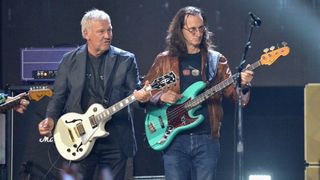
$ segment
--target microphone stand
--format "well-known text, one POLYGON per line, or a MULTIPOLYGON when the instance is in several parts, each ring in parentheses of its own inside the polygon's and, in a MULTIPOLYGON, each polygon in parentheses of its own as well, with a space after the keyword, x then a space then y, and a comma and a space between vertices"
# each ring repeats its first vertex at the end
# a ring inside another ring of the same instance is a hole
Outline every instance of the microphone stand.
POLYGON ((251 38, 253 30, 254 27, 258 27, 257 22, 253 21, 250 26, 250 30, 247 41, 245 46, 243 55, 239 65, 237 68, 236 83, 236 89, 238 97, 238 100, 235 106, 236 111, 235 120, 235 131, 236 136, 235 141, 236 139, 235 145, 236 149, 235 158, 235 167, 236 165, 234 176, 234 180, 244 180, 243 167, 244 146, 243 137, 243 123, 242 102, 242 98, 241 77, 241 73, 243 69, 243 65, 245 64, 246 60, 247 53, 249 49, 250 47, 251 49, 251 38))

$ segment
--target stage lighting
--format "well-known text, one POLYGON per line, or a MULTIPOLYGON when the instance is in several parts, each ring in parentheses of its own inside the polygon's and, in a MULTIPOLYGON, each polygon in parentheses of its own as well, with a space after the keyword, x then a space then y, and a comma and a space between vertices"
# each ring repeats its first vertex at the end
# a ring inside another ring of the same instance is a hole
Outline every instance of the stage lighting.
POLYGON ((257 174, 253 175, 249 175, 249 180, 271 180, 271 175, 260 175, 257 174))

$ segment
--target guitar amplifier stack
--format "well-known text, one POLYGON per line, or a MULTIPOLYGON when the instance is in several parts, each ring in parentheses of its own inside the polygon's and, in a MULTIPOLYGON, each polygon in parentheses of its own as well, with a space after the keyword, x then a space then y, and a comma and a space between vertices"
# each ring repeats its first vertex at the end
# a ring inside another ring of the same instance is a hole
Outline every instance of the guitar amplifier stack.
POLYGON ((63 47, 59 48, 27 48, 21 49, 21 80, 30 82, 35 81, 54 81, 56 72, 58 68, 60 62, 64 54, 76 48, 74 47, 63 47))

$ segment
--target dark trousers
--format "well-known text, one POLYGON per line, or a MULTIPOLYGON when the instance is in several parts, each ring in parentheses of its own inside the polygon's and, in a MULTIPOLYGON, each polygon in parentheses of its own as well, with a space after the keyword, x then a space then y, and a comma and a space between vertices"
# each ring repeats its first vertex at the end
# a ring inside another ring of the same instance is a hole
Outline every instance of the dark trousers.
POLYGON ((100 142, 98 138, 90 154, 84 159, 78 162, 73 163, 78 169, 79 174, 78 179, 87 180, 91 180, 95 179, 102 180, 124 180, 125 176, 126 169, 126 165, 128 157, 122 152, 119 146, 115 143, 110 144, 110 142, 101 140, 100 142))

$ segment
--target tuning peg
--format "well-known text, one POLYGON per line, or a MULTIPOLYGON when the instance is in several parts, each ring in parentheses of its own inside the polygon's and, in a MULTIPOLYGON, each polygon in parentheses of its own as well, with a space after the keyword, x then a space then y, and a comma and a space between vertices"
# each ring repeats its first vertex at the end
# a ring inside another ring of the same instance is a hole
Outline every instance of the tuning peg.
POLYGON ((262 51, 265 53, 267 53, 269 50, 269 48, 266 48, 262 51))
POLYGON ((272 46, 269 48, 272 52, 275 48, 275 46, 272 46))
POLYGON ((287 46, 287 43, 285 42, 280 43, 284 46, 287 46))

